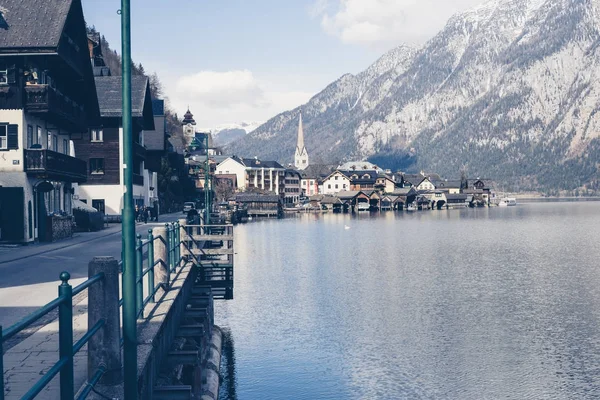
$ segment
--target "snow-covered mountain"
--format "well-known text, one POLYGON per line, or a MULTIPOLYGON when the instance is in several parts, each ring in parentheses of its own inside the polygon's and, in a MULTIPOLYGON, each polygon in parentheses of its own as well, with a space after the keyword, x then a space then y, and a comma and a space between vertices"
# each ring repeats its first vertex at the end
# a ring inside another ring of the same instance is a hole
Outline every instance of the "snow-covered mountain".
POLYGON ((250 122, 232 123, 219 125, 212 129, 213 138, 217 146, 224 146, 242 138, 247 134, 253 131, 260 126, 263 122, 252 121, 250 122))
POLYGON ((359 75, 344 75, 299 108, 277 115, 229 148, 237 154, 248 154, 287 162, 293 159, 298 112, 302 108, 306 148, 312 158, 331 162, 372 156, 379 163, 400 164, 403 168, 436 171, 448 177, 457 177, 461 167, 466 168, 469 175, 490 177, 508 185, 521 188, 574 188, 584 186, 597 190, 597 164, 600 154, 600 103, 600 0, 493 0, 471 10, 453 16, 442 30, 419 50, 401 46, 387 53, 359 75))

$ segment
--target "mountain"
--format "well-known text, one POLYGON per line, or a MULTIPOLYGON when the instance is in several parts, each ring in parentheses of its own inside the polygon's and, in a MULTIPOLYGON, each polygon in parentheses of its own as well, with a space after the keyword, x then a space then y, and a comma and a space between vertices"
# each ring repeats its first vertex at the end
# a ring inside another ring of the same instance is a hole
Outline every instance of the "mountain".
POLYGON ((217 146, 224 146, 242 138, 262 124, 261 122, 243 122, 239 123, 225 124, 218 126, 212 130, 214 141, 217 146))
POLYGON ((229 148, 237 154, 255 155, 287 162, 293 157, 298 112, 302 108, 306 146, 311 158, 334 161, 371 157, 383 166, 389 164, 411 170, 435 171, 446 177, 456 177, 462 168, 471 176, 491 177, 508 188, 547 190, 585 188, 598 190, 597 161, 600 155, 600 117, 598 113, 600 86, 600 0, 493 0, 471 10, 453 16, 442 30, 420 49, 415 50, 402 46, 386 54, 365 71, 357 75, 344 75, 299 108, 277 115, 229 148))

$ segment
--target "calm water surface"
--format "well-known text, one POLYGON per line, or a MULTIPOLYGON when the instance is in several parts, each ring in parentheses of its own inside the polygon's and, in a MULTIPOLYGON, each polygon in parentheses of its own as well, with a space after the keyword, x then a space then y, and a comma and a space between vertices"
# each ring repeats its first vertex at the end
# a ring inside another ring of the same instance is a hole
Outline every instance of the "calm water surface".
POLYGON ((227 331, 221 399, 600 399, 600 202, 578 203, 523 204, 516 207, 434 211, 353 217, 349 215, 302 215, 296 218, 255 222, 235 227, 236 266, 234 300, 217 304, 216 322, 227 331))

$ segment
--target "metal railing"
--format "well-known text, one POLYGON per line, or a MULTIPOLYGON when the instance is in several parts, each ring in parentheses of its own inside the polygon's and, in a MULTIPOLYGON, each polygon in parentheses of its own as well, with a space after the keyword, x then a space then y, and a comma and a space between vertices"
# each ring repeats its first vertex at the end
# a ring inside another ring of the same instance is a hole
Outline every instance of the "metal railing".
MULTIPOLYGON (((77 342, 73 344, 73 297, 89 287, 105 278, 104 273, 97 274, 74 288, 68 282, 71 275, 67 272, 61 272, 60 277, 62 282, 58 288, 58 297, 20 321, 3 331, 0 325, 0 345, 4 343, 47 314, 58 308, 59 359, 27 392, 21 399, 32 399, 42 391, 56 375, 60 374, 60 400, 71 400, 75 398, 74 377, 74 355, 86 345, 92 336, 105 325, 106 321, 102 318, 84 334, 77 342)), ((77 399, 85 399, 94 386, 100 379, 105 371, 105 367, 99 367, 92 378, 88 383, 89 390, 82 391, 77 399)), ((0 400, 4 400, 4 375, 3 354, 0 350, 0 400)))

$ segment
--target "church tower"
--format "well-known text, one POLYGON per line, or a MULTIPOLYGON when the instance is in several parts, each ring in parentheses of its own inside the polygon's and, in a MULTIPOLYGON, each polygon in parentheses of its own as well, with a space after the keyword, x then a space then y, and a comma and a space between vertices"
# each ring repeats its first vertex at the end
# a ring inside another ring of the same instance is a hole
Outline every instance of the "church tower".
POLYGON ((309 164, 309 160, 307 151, 304 145, 304 138, 302 122, 302 114, 300 111, 298 129, 297 146, 295 152, 295 167, 300 170, 303 170, 307 168, 309 164))
POLYGON ((193 115, 190 111, 188 106, 188 109, 184 116, 184 118, 182 122, 183 128, 183 133, 187 143, 191 142, 195 136, 195 127, 196 123, 193 117, 193 115))

